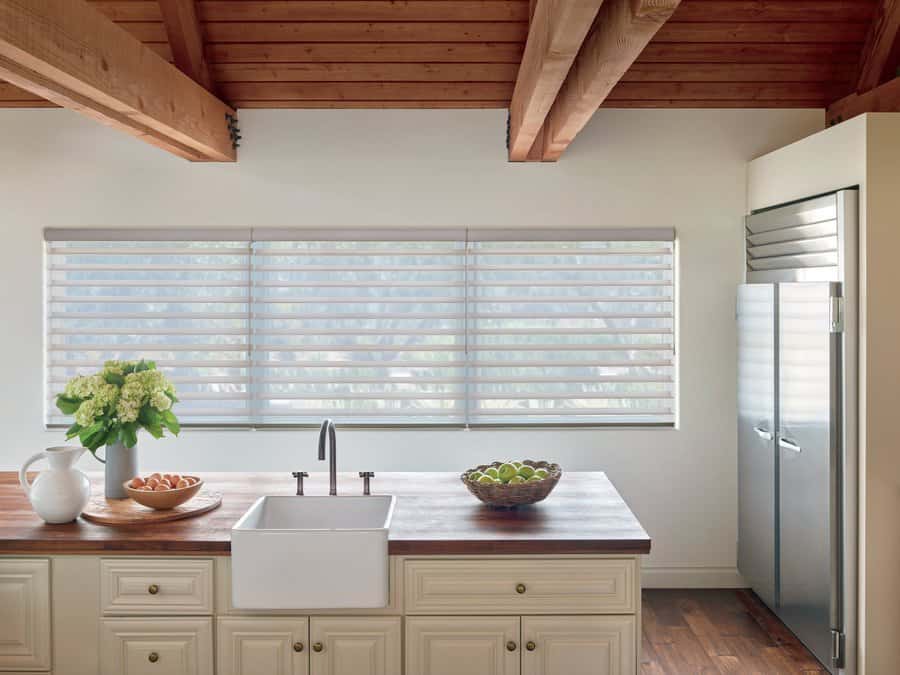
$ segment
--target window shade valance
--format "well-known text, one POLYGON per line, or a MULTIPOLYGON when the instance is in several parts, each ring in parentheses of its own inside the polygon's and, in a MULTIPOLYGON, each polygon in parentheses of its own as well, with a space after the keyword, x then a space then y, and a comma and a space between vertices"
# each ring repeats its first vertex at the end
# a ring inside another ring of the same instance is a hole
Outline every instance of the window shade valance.
POLYGON ((66 422, 52 406, 52 398, 72 375, 96 369, 107 359, 151 358, 172 377, 180 391, 179 417, 187 424, 259 426, 315 423, 327 415, 345 424, 672 424, 674 420, 674 328, 673 231, 669 229, 500 230, 496 229, 386 230, 226 229, 47 229, 47 419, 52 425, 66 422))

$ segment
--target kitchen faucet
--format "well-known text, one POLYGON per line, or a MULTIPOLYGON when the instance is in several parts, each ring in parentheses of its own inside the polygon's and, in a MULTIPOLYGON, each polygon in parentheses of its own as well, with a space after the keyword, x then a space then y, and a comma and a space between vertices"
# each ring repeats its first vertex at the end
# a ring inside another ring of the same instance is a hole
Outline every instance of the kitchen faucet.
POLYGON ((337 495, 336 473, 336 432, 334 423, 332 419, 328 418, 321 423, 318 446, 318 458, 321 462, 325 460, 325 453, 326 431, 328 436, 330 449, 329 460, 329 495, 333 496, 337 495))

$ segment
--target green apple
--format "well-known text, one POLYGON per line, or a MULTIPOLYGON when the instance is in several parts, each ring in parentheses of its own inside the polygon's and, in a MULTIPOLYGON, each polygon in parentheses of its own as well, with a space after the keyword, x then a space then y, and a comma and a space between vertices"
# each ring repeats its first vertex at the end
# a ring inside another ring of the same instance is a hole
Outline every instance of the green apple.
POLYGON ((488 467, 484 472, 484 474, 493 478, 499 478, 499 473, 497 468, 493 467, 488 467))
POLYGON ((534 474, 542 479, 546 478, 549 476, 549 472, 545 469, 541 468, 534 470, 534 474))
POLYGON ((474 482, 479 480, 484 474, 481 473, 483 472, 477 471, 473 471, 469 473, 467 477, 469 480, 474 482))
POLYGON ((535 475, 536 473, 535 469, 531 466, 527 465, 522 465, 518 471, 518 475, 524 479, 528 479, 535 475))
POLYGON ((527 482, 532 482, 544 480, 542 478, 536 475, 535 475, 528 479, 527 478, 527 482))
POLYGON ((484 474, 479 478, 477 480, 478 483, 494 483, 499 481, 487 474, 484 474))
POLYGON ((504 482, 508 482, 509 480, 517 475, 518 471, 516 467, 512 464, 506 463, 500 466, 498 470, 498 477, 504 482))
POLYGON ((513 476, 508 482, 510 484, 520 484, 526 482, 524 478, 518 475, 517 476, 513 476))

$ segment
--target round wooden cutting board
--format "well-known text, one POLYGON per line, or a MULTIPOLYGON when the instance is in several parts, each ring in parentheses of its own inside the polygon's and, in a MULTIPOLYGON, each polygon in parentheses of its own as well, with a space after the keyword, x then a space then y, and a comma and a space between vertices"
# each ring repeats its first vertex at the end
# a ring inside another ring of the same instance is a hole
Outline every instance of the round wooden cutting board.
POLYGON ((140 504, 129 498, 124 499, 108 500, 102 495, 93 495, 81 515, 86 520, 103 525, 125 525, 158 523, 183 519, 207 513, 219 507, 222 501, 222 494, 217 492, 202 491, 185 504, 166 510, 155 510, 140 504))

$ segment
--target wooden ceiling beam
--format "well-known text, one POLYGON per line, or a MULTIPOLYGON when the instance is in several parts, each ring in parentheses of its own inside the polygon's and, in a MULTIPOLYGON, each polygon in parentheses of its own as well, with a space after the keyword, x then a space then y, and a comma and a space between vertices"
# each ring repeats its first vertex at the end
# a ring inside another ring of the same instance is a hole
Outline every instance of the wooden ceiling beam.
POLYGON ((205 55, 204 42, 194 0, 158 0, 160 10, 175 64, 182 72, 209 91, 214 91, 214 83, 205 55))
POLYGON ((510 104, 509 158, 512 162, 526 160, 545 119, 594 20, 603 0, 536 0, 523 57, 510 104))
POLYGON ((900 0, 880 0, 867 35, 859 63, 856 93, 863 94, 874 89, 883 83, 897 76, 897 70, 900 63, 900 0))
POLYGON ((74 110, 131 134, 149 143, 192 161, 235 161, 236 155, 227 118, 234 110, 207 91, 82 0, 0 0, 0 77, 51 102, 74 110))
POLYGON ((868 112, 900 112, 900 78, 896 78, 890 81, 862 94, 855 93, 845 97, 830 105, 827 109, 826 118, 830 126, 839 123, 868 112))
POLYGON ((656 33, 677 9, 681 0, 606 0, 599 10, 591 33, 587 38, 547 117, 542 156, 542 161, 556 161, 608 96, 656 33))

